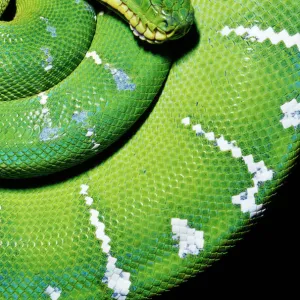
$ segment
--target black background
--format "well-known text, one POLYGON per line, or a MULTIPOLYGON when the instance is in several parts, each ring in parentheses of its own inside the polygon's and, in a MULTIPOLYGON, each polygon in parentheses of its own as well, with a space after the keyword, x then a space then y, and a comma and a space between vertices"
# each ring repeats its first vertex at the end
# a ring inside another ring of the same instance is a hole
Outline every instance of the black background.
POLYGON ((300 198, 298 185, 300 176, 300 163, 299 161, 277 192, 264 216, 259 222, 226 256, 206 271, 189 280, 178 287, 152 300, 187 299, 223 299, 232 298, 241 299, 248 298, 261 299, 261 297, 277 297, 282 294, 281 299, 294 299, 299 297, 299 256, 300 248, 297 244, 300 240, 300 235, 298 223, 298 202, 300 198))

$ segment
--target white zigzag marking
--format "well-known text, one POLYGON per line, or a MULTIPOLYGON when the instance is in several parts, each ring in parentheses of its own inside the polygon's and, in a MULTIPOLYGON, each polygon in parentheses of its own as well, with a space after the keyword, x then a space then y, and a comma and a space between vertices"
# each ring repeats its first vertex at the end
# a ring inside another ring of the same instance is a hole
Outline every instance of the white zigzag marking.
POLYGON ((204 247, 204 232, 202 231, 198 231, 193 228, 188 227, 188 220, 185 219, 173 218, 172 217, 171 221, 173 236, 172 238, 175 240, 179 240, 179 254, 178 252, 179 257, 184 258, 185 258, 187 254, 196 255, 198 255, 200 252, 204 247))
MULTIPOLYGON (((274 172, 266 167, 263 161, 258 162, 254 162, 254 159, 252 155, 244 156, 242 154, 242 150, 237 146, 235 141, 229 141, 225 140, 223 135, 220 136, 220 138, 215 138, 215 134, 212 132, 206 133, 202 128, 200 124, 198 124, 191 127, 195 131, 197 135, 203 135, 207 140, 215 142, 221 151, 231 151, 233 158, 242 158, 247 167, 249 172, 253 175, 252 182, 253 180, 253 186, 247 189, 243 192, 238 195, 232 196, 232 203, 236 204, 241 206, 241 211, 244 213, 249 212, 251 217, 256 215, 262 211, 262 205, 257 205, 255 202, 255 195, 258 191, 259 186, 263 183, 272 179, 274 172)), ((189 117, 182 120, 182 124, 190 124, 189 117)))
POLYGON ((278 33, 276 33, 270 26, 267 30, 262 30, 256 25, 250 28, 247 28, 240 26, 236 28, 232 28, 225 26, 220 32, 223 36, 227 36, 234 31, 239 37, 245 35, 246 38, 252 41, 256 41, 261 43, 268 39, 275 45, 282 41, 284 42, 287 48, 289 48, 296 45, 300 51, 300 33, 296 33, 296 34, 291 36, 285 29, 278 33))
POLYGON ((299 125, 300 125, 300 103, 298 103, 296 99, 290 100, 292 101, 287 102, 281 106, 281 109, 284 114, 284 116, 280 121, 285 129, 293 126, 295 127, 299 125))
MULTIPOLYGON (((117 268, 116 265, 117 259, 110 255, 110 249, 110 244, 109 246, 110 239, 105 233, 105 224, 99 221, 99 211, 94 209, 90 209, 90 222, 96 229, 95 235, 98 240, 102 241, 102 251, 107 254, 108 260, 106 267, 106 271, 102 280, 103 283, 107 284, 109 288, 113 290, 112 298, 120 300, 125 300, 129 292, 129 288, 131 284, 129 272, 125 272, 121 269, 117 268)), ((89 186, 85 184, 82 184, 81 187, 80 195, 84 196, 85 202, 89 208, 93 203, 93 198, 88 195, 89 186)))

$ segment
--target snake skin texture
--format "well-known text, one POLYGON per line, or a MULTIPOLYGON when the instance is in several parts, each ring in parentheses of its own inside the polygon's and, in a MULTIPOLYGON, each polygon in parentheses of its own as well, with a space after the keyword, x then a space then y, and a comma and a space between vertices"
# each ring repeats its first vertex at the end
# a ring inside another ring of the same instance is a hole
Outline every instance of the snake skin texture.
MULTIPOLYGON (((5 122, 1 119, 0 155, 6 151, 6 137, 14 137, 20 145, 36 136, 19 136, 15 133, 21 123, 25 122, 20 133, 26 132, 41 120, 41 108, 50 110, 54 129, 64 127, 64 119, 73 120, 74 126, 79 124, 82 131, 73 130, 70 140, 66 134, 61 147, 51 146, 56 140, 57 131, 50 131, 38 156, 36 167, 42 169, 49 153, 55 158, 64 155, 64 144, 88 144, 91 149, 98 144, 93 135, 103 131, 85 122, 89 112, 97 112, 95 102, 103 109, 106 103, 123 92, 130 93, 128 98, 139 99, 139 94, 155 96, 167 75, 167 79, 157 99, 140 103, 138 116, 133 111, 134 119, 129 119, 126 130, 103 129, 105 138, 112 131, 122 137, 103 152, 77 166, 46 177, 18 180, 1 179, 0 188, 0 299, 149 299, 181 283, 197 273, 206 269, 226 253, 264 212, 265 207, 295 161, 299 152, 300 96, 300 27, 298 18, 300 11, 298 0, 282 1, 192 0, 195 13, 195 25, 183 39, 161 47, 146 46, 135 38, 126 24, 93 1, 89 2, 94 8, 97 19, 96 32, 101 38, 94 40, 79 66, 64 80, 52 88, 70 95, 72 102, 55 104, 48 93, 32 96, 32 109, 40 112, 35 119, 17 118, 27 102, 21 99, 0 102, 1 113, 11 118, 5 122), (99 72, 105 74, 103 82, 93 77, 99 72), (157 74, 147 83, 147 73, 157 74), (63 88, 69 78, 74 85, 63 88), (87 82, 82 90, 80 82, 87 82), (173 62, 168 75, 171 58, 173 62)), ((7 166, 13 164, 9 151, 1 156, 0 173, 8 175, 7 166)), ((116 116, 109 114, 111 120, 132 112, 125 103, 116 116)), ((72 4, 84 5, 85 1, 73 0, 72 4)), ((25 165, 13 172, 21 172, 25 165)), ((75 148, 74 155, 78 154, 79 150, 75 148)))
MULTIPOLYGON (((151 103, 165 79, 170 67, 170 60, 157 56, 145 51, 135 43, 129 42, 123 37, 121 42, 128 52, 122 52, 121 48, 116 52, 113 47, 104 43, 100 30, 96 31, 91 45, 92 36, 96 22, 94 9, 85 1, 58 0, 49 2, 41 1, 28 12, 25 7, 30 7, 31 0, 17 1, 17 14, 11 26, 4 24, 9 30, 4 34, 2 50, 3 68, 1 83, 2 90, 1 94, 1 120, 0 128, 2 135, 2 144, 0 152, 0 169, 1 177, 30 177, 52 173, 79 163, 101 151, 113 142, 132 125, 151 103), (16 101, 5 101, 8 96, 12 94, 11 100, 19 98, 20 94, 27 96, 16 101), (45 33, 36 35, 37 42, 32 37, 35 32, 45 33), (71 70, 81 61, 80 65, 72 73, 71 70), (24 30, 24 34, 18 34, 21 26, 24 30), (45 91, 42 87, 54 86, 45 91), (56 83, 63 77, 61 84, 56 83), (138 70, 132 75, 132 70, 138 70), (22 48, 18 53, 17 48, 22 48), (77 42, 71 42, 76 38, 77 42), (41 83, 37 80, 41 77, 41 83)), ((106 30, 106 34, 115 34, 116 29, 106 30)), ((128 41, 134 41, 132 35, 128 41)), ((124 33, 121 28, 118 34, 124 33)))

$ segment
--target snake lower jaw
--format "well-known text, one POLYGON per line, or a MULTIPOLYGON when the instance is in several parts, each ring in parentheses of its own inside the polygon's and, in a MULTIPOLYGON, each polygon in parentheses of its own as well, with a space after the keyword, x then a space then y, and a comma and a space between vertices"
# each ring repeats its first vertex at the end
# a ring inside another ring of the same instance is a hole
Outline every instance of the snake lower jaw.
MULTIPOLYGON (((166 38, 164 38, 164 34, 158 31, 156 33, 154 31, 154 33, 152 32, 147 28, 145 32, 143 33, 140 32, 134 27, 130 24, 130 28, 135 36, 142 40, 147 42, 151 44, 160 44, 164 42, 166 38), (161 40, 156 38, 156 34, 158 32, 157 36, 162 36, 162 38, 161 40)), ((165 36, 167 37, 166 34, 165 36)))

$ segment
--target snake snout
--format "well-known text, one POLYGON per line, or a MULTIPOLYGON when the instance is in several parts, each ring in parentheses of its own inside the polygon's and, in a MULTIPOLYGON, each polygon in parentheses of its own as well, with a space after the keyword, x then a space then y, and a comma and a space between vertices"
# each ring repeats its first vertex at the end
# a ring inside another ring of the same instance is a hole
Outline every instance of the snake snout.
POLYGON ((176 12, 172 11, 169 12, 163 11, 162 15, 164 20, 160 22, 158 26, 158 30, 165 33, 167 38, 165 39, 173 40, 178 39, 185 35, 190 29, 194 21, 194 11, 192 7, 190 5, 189 9, 185 9, 179 12, 175 11, 176 12))
POLYGON ((192 6, 190 0, 182 0, 178 1, 172 0, 151 0, 149 5, 149 0, 139 0, 135 2, 133 1, 129 3, 129 0, 102 0, 114 9, 128 21, 133 34, 141 39, 153 44, 155 43, 159 44, 169 40, 177 39, 185 35, 191 27, 194 21, 194 11, 192 6))

